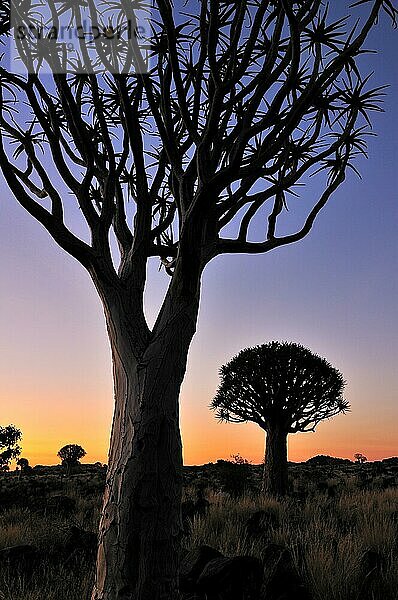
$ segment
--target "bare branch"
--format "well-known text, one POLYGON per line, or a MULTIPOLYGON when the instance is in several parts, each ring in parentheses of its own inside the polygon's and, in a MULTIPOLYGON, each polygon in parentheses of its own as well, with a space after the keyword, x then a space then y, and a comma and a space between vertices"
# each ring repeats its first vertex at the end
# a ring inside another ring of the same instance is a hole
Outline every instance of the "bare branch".
MULTIPOLYGON (((177 268, 178 274, 194 262, 202 268, 215 254, 240 252, 259 253, 301 240, 310 232, 319 213, 346 176, 347 169, 356 171, 355 158, 366 155, 366 140, 370 127, 370 112, 380 109, 382 88, 369 89, 368 78, 361 74, 357 59, 381 9, 385 9, 394 20, 397 10, 386 0, 372 0, 363 20, 335 19, 319 0, 218 2, 203 0, 187 13, 174 14, 170 0, 158 0, 151 41, 152 61, 149 72, 97 75, 82 71, 73 75, 57 72, 45 81, 40 74, 15 75, 0 67, 3 96, 2 127, 7 138, 2 149, 9 163, 7 178, 19 184, 34 205, 25 202, 47 222, 45 203, 50 201, 52 216, 62 223, 66 197, 74 198, 90 230, 93 252, 103 257, 102 266, 114 278, 116 271, 126 286, 132 274, 141 281, 136 289, 144 290, 147 258, 158 254, 162 266, 168 258, 187 266, 177 268), (297 186, 308 182, 308 175, 315 175, 325 171, 325 188, 306 216, 300 229, 280 236, 279 230, 286 208, 294 209, 297 186), (266 213, 263 241, 251 241, 252 227, 263 207, 266 213), (122 259, 115 270, 111 260, 110 239, 112 231, 116 237, 122 259), (26 117, 15 106, 22 100, 28 105, 31 140, 24 136, 26 117), (234 222, 238 231, 237 239, 228 239, 223 229, 234 222), (56 184, 49 176, 45 162, 49 160, 60 178, 56 184), (18 154, 12 156, 12 145, 19 147, 18 154)), ((137 68, 144 64, 137 39, 133 35, 125 54, 137 68)), ((126 0, 120 0, 120 12, 135 21, 135 10, 126 0)), ((100 40, 95 40, 99 58, 110 67, 110 58, 100 40)), ((41 57, 51 66, 61 66, 56 54, 41 57)), ((82 66, 89 63, 87 51, 81 39, 82 66)), ((81 22, 80 8, 71 15, 78 27, 81 22)), ((26 64, 32 66, 38 58, 24 54, 26 64)), ((89 0, 89 9, 95 17, 95 4, 89 0)), ((166 271, 174 277, 175 269, 168 266, 166 271)), ((52 3, 54 21, 59 18, 52 3)))

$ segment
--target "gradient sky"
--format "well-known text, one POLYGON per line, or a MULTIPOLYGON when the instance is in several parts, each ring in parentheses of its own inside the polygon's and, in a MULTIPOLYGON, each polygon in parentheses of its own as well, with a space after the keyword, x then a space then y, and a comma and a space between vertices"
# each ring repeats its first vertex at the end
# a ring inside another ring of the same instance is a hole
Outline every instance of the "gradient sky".
MULTIPOLYGON (((310 235, 304 241, 263 256, 218 257, 205 270, 198 329, 190 351, 188 368, 181 395, 181 418, 185 464, 199 464, 238 453, 256 463, 263 459, 264 433, 254 424, 218 424, 208 407, 218 384, 218 368, 242 348, 272 340, 289 340, 299 342, 322 355, 342 371, 347 381, 346 396, 352 407, 352 412, 319 425, 316 432, 289 436, 289 459, 298 461, 320 453, 351 458, 357 450, 373 460, 398 454, 398 240, 398 150, 398 67, 396 57, 398 34, 384 18, 366 46, 378 48, 380 54, 366 58, 368 70, 375 70, 374 85, 390 83, 383 114, 372 115, 377 136, 369 141, 370 160, 361 163, 362 181, 352 174, 327 206, 310 235)), ((86 462, 106 461, 113 402, 110 356, 101 305, 89 278, 82 267, 58 248, 44 229, 19 207, 1 180, 0 225, 0 425, 13 423, 23 431, 23 454, 33 463, 56 464, 58 448, 67 443, 80 443, 87 451, 86 462)), ((151 263, 146 301, 147 316, 152 323, 168 279, 151 263)))

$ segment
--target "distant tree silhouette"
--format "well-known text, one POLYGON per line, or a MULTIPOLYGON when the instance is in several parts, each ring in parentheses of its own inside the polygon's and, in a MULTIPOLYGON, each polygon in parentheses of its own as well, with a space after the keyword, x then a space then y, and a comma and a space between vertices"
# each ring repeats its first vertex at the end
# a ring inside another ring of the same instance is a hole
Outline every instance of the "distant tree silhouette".
POLYGON ((357 453, 353 455, 357 463, 361 463, 362 464, 366 462, 367 462, 367 457, 362 454, 363 453, 357 453))
POLYGON ((74 444, 69 444, 62 447, 59 451, 57 455, 61 460, 64 467, 66 467, 67 471, 68 472, 79 464, 80 459, 86 455, 86 451, 80 445, 74 444))
POLYGON ((4 427, 0 426, 0 472, 8 471, 11 461, 17 458, 21 452, 21 448, 18 444, 22 437, 22 432, 12 424, 4 427))
POLYGON ((17 460, 17 466, 19 467, 20 471, 20 475, 27 475, 31 474, 32 470, 32 468, 29 464, 29 460, 25 458, 22 457, 17 460))
POLYGON ((325 360, 299 344, 274 342, 243 350, 220 370, 221 382, 211 406, 221 421, 238 422, 253 421, 266 431, 266 446, 263 488, 266 492, 275 495, 282 495, 286 493, 288 480, 287 463, 287 436, 291 433, 313 431, 319 422, 349 409, 349 405, 342 395, 345 384, 342 374, 325 360))

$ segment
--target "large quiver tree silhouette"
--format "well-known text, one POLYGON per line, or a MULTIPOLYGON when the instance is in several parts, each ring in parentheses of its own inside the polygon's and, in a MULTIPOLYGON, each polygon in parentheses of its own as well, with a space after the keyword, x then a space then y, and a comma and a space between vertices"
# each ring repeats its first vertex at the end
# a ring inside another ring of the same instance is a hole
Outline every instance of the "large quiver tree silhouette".
POLYGON ((287 436, 292 433, 314 431, 318 423, 349 409, 349 404, 342 396, 345 384, 342 374, 325 360, 299 344, 272 342, 267 344, 243 350, 220 370, 221 383, 211 405, 220 420, 236 423, 250 421, 255 422, 266 431, 266 445, 263 484, 263 491, 273 495, 285 495, 288 485, 287 436))
MULTIPOLYGON (((224 253, 263 253, 300 240, 308 234, 322 208, 344 180, 357 155, 365 155, 370 111, 378 110, 382 89, 371 89, 356 60, 383 7, 395 18, 394 6, 387 0, 362 1, 359 23, 332 19, 319 0, 241 0, 237 2, 202 0, 174 10, 169 0, 156 0, 151 47, 152 65, 148 73, 61 73, 57 68, 56 44, 46 46, 48 54, 21 53, 30 72, 25 76, 0 67, 0 165, 5 178, 17 201, 46 228, 57 243, 87 269, 103 303, 114 366, 115 407, 105 494, 100 526, 96 582, 93 599, 173 600, 177 597, 178 561, 181 533, 182 454, 179 426, 179 392, 186 368, 187 352, 196 328, 202 271, 212 258, 224 253), (148 260, 157 256, 170 281, 154 327, 150 329, 143 310, 148 260), (283 221, 287 208, 295 209, 296 185, 318 172, 322 193, 307 190, 306 197, 311 206, 305 219, 289 232, 283 221), (87 236, 68 212, 73 201, 87 231, 87 236), (34 73, 40 61, 53 69, 52 77, 34 73)), ((71 11, 71 22, 77 26, 84 3, 64 3, 61 11, 71 11)), ((132 3, 112 3, 115 12, 134 11, 132 3)), ((132 54, 140 65, 137 39, 131 36, 132 54)), ((98 41, 100 59, 107 59, 98 41)))

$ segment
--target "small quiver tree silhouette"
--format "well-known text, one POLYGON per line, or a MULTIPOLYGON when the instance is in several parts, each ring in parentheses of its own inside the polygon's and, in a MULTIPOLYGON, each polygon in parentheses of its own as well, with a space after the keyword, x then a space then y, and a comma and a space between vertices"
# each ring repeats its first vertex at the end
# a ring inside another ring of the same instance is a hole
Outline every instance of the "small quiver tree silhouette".
POLYGON ((366 462, 367 462, 367 457, 361 453, 355 453, 354 456, 356 462, 362 464, 366 462))
POLYGON ((16 464, 19 469, 21 477, 23 475, 30 475, 32 472, 32 468, 29 464, 29 460, 25 458, 22 457, 18 459, 16 464))
POLYGON ((288 484, 287 457, 287 436, 292 433, 314 431, 319 422, 349 410, 349 404, 342 396, 345 384, 342 374, 325 360, 299 344, 273 342, 243 350, 229 362, 220 368, 221 382, 211 406, 220 420, 236 423, 250 421, 257 423, 266 433, 266 446, 263 485, 263 490, 272 495, 285 495, 288 484))
POLYGON ((62 461, 62 465, 66 470, 68 474, 78 466, 80 459, 86 455, 86 451, 80 445, 76 444, 69 444, 62 447, 59 451, 57 455, 62 461))
POLYGON ((5 472, 9 470, 10 463, 19 456, 21 452, 21 448, 18 444, 22 437, 21 431, 13 425, 9 425, 4 427, 0 426, 0 472, 5 472))

